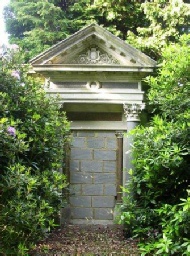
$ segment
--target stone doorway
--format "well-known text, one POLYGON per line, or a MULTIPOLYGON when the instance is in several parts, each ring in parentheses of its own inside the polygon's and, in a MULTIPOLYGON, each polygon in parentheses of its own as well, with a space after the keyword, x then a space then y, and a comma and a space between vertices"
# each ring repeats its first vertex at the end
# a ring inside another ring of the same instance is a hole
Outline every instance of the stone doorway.
POLYGON ((85 223, 94 224, 109 224, 113 223, 113 215, 117 197, 118 175, 117 175, 119 151, 117 138, 114 131, 100 131, 96 130, 86 131, 82 131, 78 130, 73 132, 73 136, 70 157, 70 192, 71 222, 75 224, 81 224, 85 223))

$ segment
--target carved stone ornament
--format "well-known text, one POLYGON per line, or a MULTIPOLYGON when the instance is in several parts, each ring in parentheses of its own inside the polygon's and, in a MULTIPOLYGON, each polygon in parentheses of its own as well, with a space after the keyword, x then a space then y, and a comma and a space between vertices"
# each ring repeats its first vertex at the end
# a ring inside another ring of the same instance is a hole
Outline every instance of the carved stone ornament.
POLYGON ((119 64, 119 61, 115 59, 111 56, 106 53, 100 51, 98 48, 92 47, 85 53, 80 54, 74 61, 74 63, 81 64, 119 64))
POLYGON ((144 108, 145 108, 145 104, 139 104, 133 103, 135 104, 125 104, 123 105, 125 117, 126 117, 127 121, 140 121, 139 116, 139 115, 144 108))
POLYGON ((87 88, 90 89, 96 89, 96 90, 101 88, 101 85, 99 81, 88 81, 86 85, 87 88))
POLYGON ((115 134, 117 139, 122 139, 124 135, 124 132, 122 131, 116 131, 115 134))

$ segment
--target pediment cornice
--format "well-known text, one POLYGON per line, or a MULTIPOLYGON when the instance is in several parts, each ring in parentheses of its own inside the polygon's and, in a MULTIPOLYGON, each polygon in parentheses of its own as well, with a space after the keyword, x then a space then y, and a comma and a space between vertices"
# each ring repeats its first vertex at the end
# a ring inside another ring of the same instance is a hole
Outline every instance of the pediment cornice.
MULTIPOLYGON (((95 65, 97 69, 101 68, 105 69, 105 66, 111 66, 112 68, 116 68, 115 66, 123 67, 124 71, 128 66, 128 70, 132 68, 137 70, 141 69, 150 69, 156 67, 156 62, 141 52, 112 34, 103 28, 96 24, 92 24, 74 34, 66 39, 53 46, 44 52, 33 58, 30 62, 36 71, 38 65, 44 66, 44 68, 52 69, 52 65, 60 65, 66 69, 73 67, 72 68, 76 69, 76 64, 78 70, 79 66, 84 70, 84 65, 88 65, 88 69, 95 65)), ((56 68, 60 68, 60 66, 56 66, 56 68)))
POLYGON ((123 66, 117 65, 106 65, 102 66, 101 64, 97 65, 89 64, 83 64, 79 65, 71 64, 46 64, 42 65, 38 64, 40 65, 35 65, 35 70, 36 72, 41 71, 67 71, 72 72, 76 71, 80 72, 80 71, 84 72, 99 71, 110 72, 108 71, 115 72, 126 72, 124 71, 131 72, 152 72, 152 67, 134 66, 127 66, 121 65, 123 66))

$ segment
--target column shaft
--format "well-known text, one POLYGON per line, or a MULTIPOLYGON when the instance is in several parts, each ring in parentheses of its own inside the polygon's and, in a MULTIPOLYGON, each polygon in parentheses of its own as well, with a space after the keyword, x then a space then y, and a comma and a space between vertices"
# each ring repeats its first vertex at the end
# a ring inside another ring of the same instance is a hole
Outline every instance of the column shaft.
POLYGON ((132 164, 133 159, 132 152, 133 141, 133 137, 130 133, 130 131, 134 129, 139 123, 140 122, 139 115, 139 114, 144 107, 144 105, 134 104, 124 104, 124 112, 126 117, 127 123, 127 134, 125 134, 123 141, 123 165, 124 169, 123 176, 123 185, 126 189, 128 186, 129 181, 130 183, 130 177, 129 173, 130 169, 134 169, 133 162, 132 164))

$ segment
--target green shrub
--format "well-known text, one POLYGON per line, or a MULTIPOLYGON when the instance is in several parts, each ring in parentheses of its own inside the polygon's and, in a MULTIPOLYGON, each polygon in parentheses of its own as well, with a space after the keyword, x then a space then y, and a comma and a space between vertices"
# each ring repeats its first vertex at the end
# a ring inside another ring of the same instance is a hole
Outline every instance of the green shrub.
POLYGON ((143 241, 148 238, 152 237, 153 238, 157 237, 158 233, 158 221, 157 214, 154 209, 151 209, 147 207, 145 208, 139 206, 137 201, 132 200, 130 196, 126 197, 121 207, 121 211, 122 213, 120 217, 120 224, 124 224, 124 234, 126 238, 131 238, 129 237, 137 238, 142 241, 143 241))
POLYGON ((138 201, 131 201, 130 197, 126 197, 123 205, 122 206, 122 212, 121 216, 120 223, 124 224, 124 231, 127 238, 131 237, 139 239, 139 248, 142 256, 145 255, 177 255, 190 255, 190 195, 190 190, 189 194, 186 199, 181 199, 181 203, 175 205, 165 204, 161 205, 159 209, 141 208, 138 205, 138 201))
POLYGON ((62 191, 67 185, 66 177, 62 172, 64 165, 64 146, 67 141, 67 135, 69 130, 69 126, 64 113, 59 110, 58 99, 54 99, 47 97, 40 80, 35 80, 27 75, 27 68, 20 60, 20 53, 10 52, 0 60, 0 166, 0 253, 7 255, 27 255, 27 251, 54 226, 59 214, 60 206, 64 199, 62 191))
POLYGON ((157 255, 190 255, 190 224, 189 226, 190 220, 190 196, 188 196, 187 199, 182 199, 182 203, 172 206, 173 205, 164 204, 163 206, 156 210, 158 214, 161 228, 160 233, 158 237, 148 241, 139 244, 141 255, 148 255, 146 254, 157 255))
POLYGON ((190 160, 189 156, 190 150, 189 138, 190 132, 190 125, 189 121, 190 113, 189 82, 190 70, 190 60, 189 35, 184 35, 180 40, 178 44, 173 44, 164 49, 163 54, 163 60, 156 77, 149 77, 147 80, 150 86, 150 90, 148 95, 149 103, 154 109, 158 115, 155 115, 146 127, 139 126, 132 132, 133 142, 134 170, 130 170, 131 178, 131 184, 129 189, 129 193, 132 197, 128 197, 126 203, 122 206, 123 210, 120 221, 124 224, 128 234, 141 240, 139 245, 142 255, 190 255, 190 199, 188 194, 190 181, 190 160))
POLYGON ((155 116, 148 126, 150 127, 137 127, 134 132, 134 145, 133 152, 135 169, 133 173, 133 189, 135 192, 134 197, 137 199, 140 206, 154 208, 156 204, 158 206, 166 203, 171 204, 179 203, 180 198, 185 198, 187 194, 187 190, 189 182, 189 140, 188 142, 189 131, 186 123, 181 122, 170 122, 161 117, 155 116))

